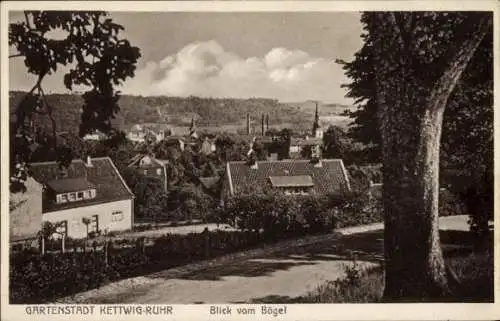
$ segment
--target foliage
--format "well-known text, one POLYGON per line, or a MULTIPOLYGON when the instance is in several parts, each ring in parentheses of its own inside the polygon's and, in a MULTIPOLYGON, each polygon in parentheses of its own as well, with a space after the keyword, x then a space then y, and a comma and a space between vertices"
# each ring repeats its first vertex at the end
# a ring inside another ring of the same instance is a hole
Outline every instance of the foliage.
POLYGON ((200 219, 205 222, 210 218, 212 218, 216 207, 217 201, 205 192, 199 187, 192 184, 186 184, 169 192, 168 207, 169 212, 173 214, 173 219, 175 214, 175 220, 186 220, 200 219))
MULTIPOLYGON (((483 222, 482 215, 490 216, 492 205, 492 198, 493 132, 493 57, 492 45, 493 33, 491 29, 485 36, 462 75, 448 100, 443 118, 443 125, 441 147, 441 184, 449 188, 463 199, 472 215, 473 220, 483 222), (476 204, 477 194, 483 195, 484 202, 476 204)), ((348 133, 355 140, 371 145, 367 151, 369 157, 376 163, 380 158, 381 137, 378 125, 374 63, 374 48, 369 35, 364 34, 365 44, 356 54, 354 60, 350 62, 340 61, 346 73, 353 81, 345 86, 348 90, 348 96, 356 100, 357 110, 349 114, 353 120, 348 133)), ((443 67, 443 62, 446 58, 443 52, 445 45, 451 42, 465 30, 458 28, 453 32, 446 32, 438 26, 445 23, 447 27, 456 26, 466 19, 474 20, 473 16, 444 13, 428 24, 429 30, 419 30, 419 36, 423 37, 421 41, 415 42, 415 48, 408 49, 416 57, 411 59, 412 64, 408 73, 414 72, 412 80, 420 76, 426 82, 437 75, 443 67), (427 76, 417 70, 431 70, 427 76), (442 44, 438 50, 433 44, 438 42, 442 44), (429 31, 428 39, 423 35, 429 31)), ((414 19, 431 19, 431 13, 421 13, 414 19)), ((365 17, 364 22, 368 24, 370 20, 365 17)), ((411 58, 406 54, 406 60, 411 58)), ((401 20, 408 18, 402 16, 401 20)))
POLYGON ((242 230, 261 231, 265 234, 273 236, 318 233, 331 231, 335 227, 341 227, 378 222, 382 221, 382 212, 377 208, 373 207, 372 200, 363 192, 354 192, 342 196, 330 195, 319 197, 311 195, 307 196, 296 196, 292 197, 265 192, 261 194, 253 193, 230 198, 219 214, 222 220, 235 225, 242 230))
POLYGON ((344 159, 345 154, 349 147, 349 143, 347 139, 346 134, 343 129, 337 126, 331 126, 324 132, 323 141, 323 156, 326 158, 335 158, 344 159))
POLYGON ((247 154, 250 149, 249 142, 242 139, 237 136, 227 134, 218 136, 215 142, 216 148, 216 152, 219 156, 222 162, 233 161, 241 161, 246 159, 247 154))
MULTIPOLYGON (((188 126, 192 116, 196 116, 198 126, 211 128, 215 132, 222 132, 225 126, 233 131, 237 128, 243 128, 243 117, 248 111, 255 120, 264 113, 269 114, 273 122, 277 124, 286 123, 297 125, 304 125, 304 118, 308 116, 303 112, 274 100, 262 98, 241 99, 225 98, 197 98, 198 103, 194 104, 188 97, 178 97, 156 96, 149 97, 125 95, 120 95, 118 102, 120 110, 110 122, 115 129, 128 130, 135 124, 145 124, 149 127, 153 128, 170 130, 175 136, 180 127, 188 126), (162 116, 157 115, 159 110, 162 116)), ((47 101, 53 108, 53 114, 59 131, 72 131, 80 125, 80 106, 84 103, 82 95, 77 94, 46 94, 47 101)), ((25 92, 11 91, 10 96, 11 113, 26 94, 25 92)), ((50 119, 45 115, 37 115, 34 122, 42 128, 51 126, 50 119)))
MULTIPOLYGON (((120 37, 123 27, 107 17, 105 12, 90 12, 80 11, 76 12, 54 11, 24 11, 24 21, 11 23, 9 27, 9 46, 18 51, 12 58, 23 57, 28 72, 36 76, 37 80, 31 90, 21 98, 17 104, 11 106, 15 111, 11 126, 11 181, 19 184, 12 184, 11 188, 24 183, 24 174, 20 174, 24 163, 29 161, 33 145, 40 144, 45 145, 63 166, 68 165, 72 158, 71 152, 66 148, 60 149, 57 145, 57 123, 54 117, 54 107, 45 94, 41 84, 44 78, 54 73, 63 66, 71 66, 64 76, 64 86, 71 91, 74 86, 90 87, 82 96, 83 101, 74 107, 81 109, 81 121, 73 126, 79 129, 80 137, 96 129, 106 133, 111 129, 110 119, 119 111, 118 100, 120 95, 112 88, 133 75, 140 53, 138 48, 131 45, 129 41, 120 37), (38 115, 45 115, 49 120, 49 138, 41 139, 40 134, 34 127, 34 118, 38 115), (56 39, 50 35, 57 30, 63 37, 56 39)), ((13 192, 17 191, 14 187, 13 192)))
POLYGON ((122 175, 127 184, 130 188, 135 196, 134 207, 134 212, 137 218, 149 218, 153 220, 162 216, 162 215, 166 215, 167 207, 167 196, 163 180, 157 177, 150 177, 142 175, 132 168, 127 168, 123 170, 122 175))
MULTIPOLYGON (((307 295, 302 297, 294 298, 292 302, 301 303, 377 303, 382 302, 382 296, 384 284, 384 272, 382 267, 375 267, 361 270, 355 265, 345 267, 346 278, 326 282, 318 287, 307 295)), ((456 273, 462 285, 460 289, 446 300, 460 302, 492 302, 493 298, 493 260, 492 253, 486 252, 484 253, 475 253, 462 256, 448 258, 447 261, 456 273)))

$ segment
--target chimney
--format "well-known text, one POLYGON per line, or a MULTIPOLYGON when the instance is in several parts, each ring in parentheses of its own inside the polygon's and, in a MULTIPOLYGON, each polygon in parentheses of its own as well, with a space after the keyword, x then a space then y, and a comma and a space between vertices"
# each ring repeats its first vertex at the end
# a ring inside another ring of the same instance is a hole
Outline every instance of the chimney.
POLYGON ((262 136, 266 135, 265 134, 265 116, 266 115, 262 114, 262 119, 261 123, 262 131, 262 136))

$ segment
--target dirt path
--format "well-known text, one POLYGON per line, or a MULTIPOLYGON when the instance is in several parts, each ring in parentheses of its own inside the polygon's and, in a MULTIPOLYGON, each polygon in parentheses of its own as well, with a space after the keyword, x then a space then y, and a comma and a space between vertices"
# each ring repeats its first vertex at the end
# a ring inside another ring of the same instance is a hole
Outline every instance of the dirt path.
MULTIPOLYGON (((66 303, 133 303, 142 304, 167 303, 171 304, 208 303, 228 303, 257 302, 271 298, 285 297, 294 298, 308 293, 327 280, 334 280, 344 276, 344 266, 352 263, 352 257, 355 256, 358 263, 364 267, 378 265, 383 258, 383 236, 381 223, 363 226, 341 229, 326 242, 288 248, 278 252, 195 271, 173 278, 165 272, 121 281, 101 288, 80 294, 69 300, 65 300, 66 303)), ((466 215, 441 218, 440 224, 441 230, 468 230, 466 215)))

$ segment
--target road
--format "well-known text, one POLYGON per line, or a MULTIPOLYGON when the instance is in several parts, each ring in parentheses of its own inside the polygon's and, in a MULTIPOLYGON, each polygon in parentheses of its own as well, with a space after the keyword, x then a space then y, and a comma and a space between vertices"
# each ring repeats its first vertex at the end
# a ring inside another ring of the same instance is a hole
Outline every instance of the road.
MULTIPOLYGON (((383 258, 383 236, 381 223, 372 225, 347 228, 339 230, 340 234, 328 242, 295 248, 289 248, 281 252, 254 258, 238 261, 222 266, 217 266, 176 278, 167 277, 160 273, 121 281, 77 296, 71 302, 88 303, 126 303, 149 304, 234 303, 253 302, 264 302, 270 298, 294 298, 306 294, 327 281, 337 279, 344 276, 344 266, 353 264, 352 260, 353 254, 361 267, 376 266, 383 258)), ((440 218, 440 227, 443 231, 456 230, 461 231, 468 230, 467 215, 440 218)))

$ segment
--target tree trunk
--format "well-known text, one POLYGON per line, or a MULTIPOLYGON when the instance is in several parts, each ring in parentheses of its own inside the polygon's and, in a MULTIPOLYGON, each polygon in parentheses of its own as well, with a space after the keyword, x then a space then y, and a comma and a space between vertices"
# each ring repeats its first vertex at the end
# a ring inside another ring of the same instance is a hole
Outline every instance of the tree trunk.
POLYGON ((41 254, 44 255, 45 253, 45 238, 42 234, 41 241, 41 254))
POLYGON ((386 269, 386 280, 384 296, 388 301, 407 300, 421 300, 434 299, 449 295, 451 291, 448 283, 446 270, 440 243, 438 222, 439 218, 438 207, 439 183, 439 142, 441 133, 442 117, 442 110, 425 116, 425 125, 418 131, 419 139, 405 146, 406 152, 416 157, 413 161, 404 155, 396 153, 384 153, 384 168, 391 169, 384 172, 385 245, 386 269))
POLYGON ((62 253, 65 253, 65 240, 66 236, 65 233, 62 233, 61 236, 61 249, 62 253))

